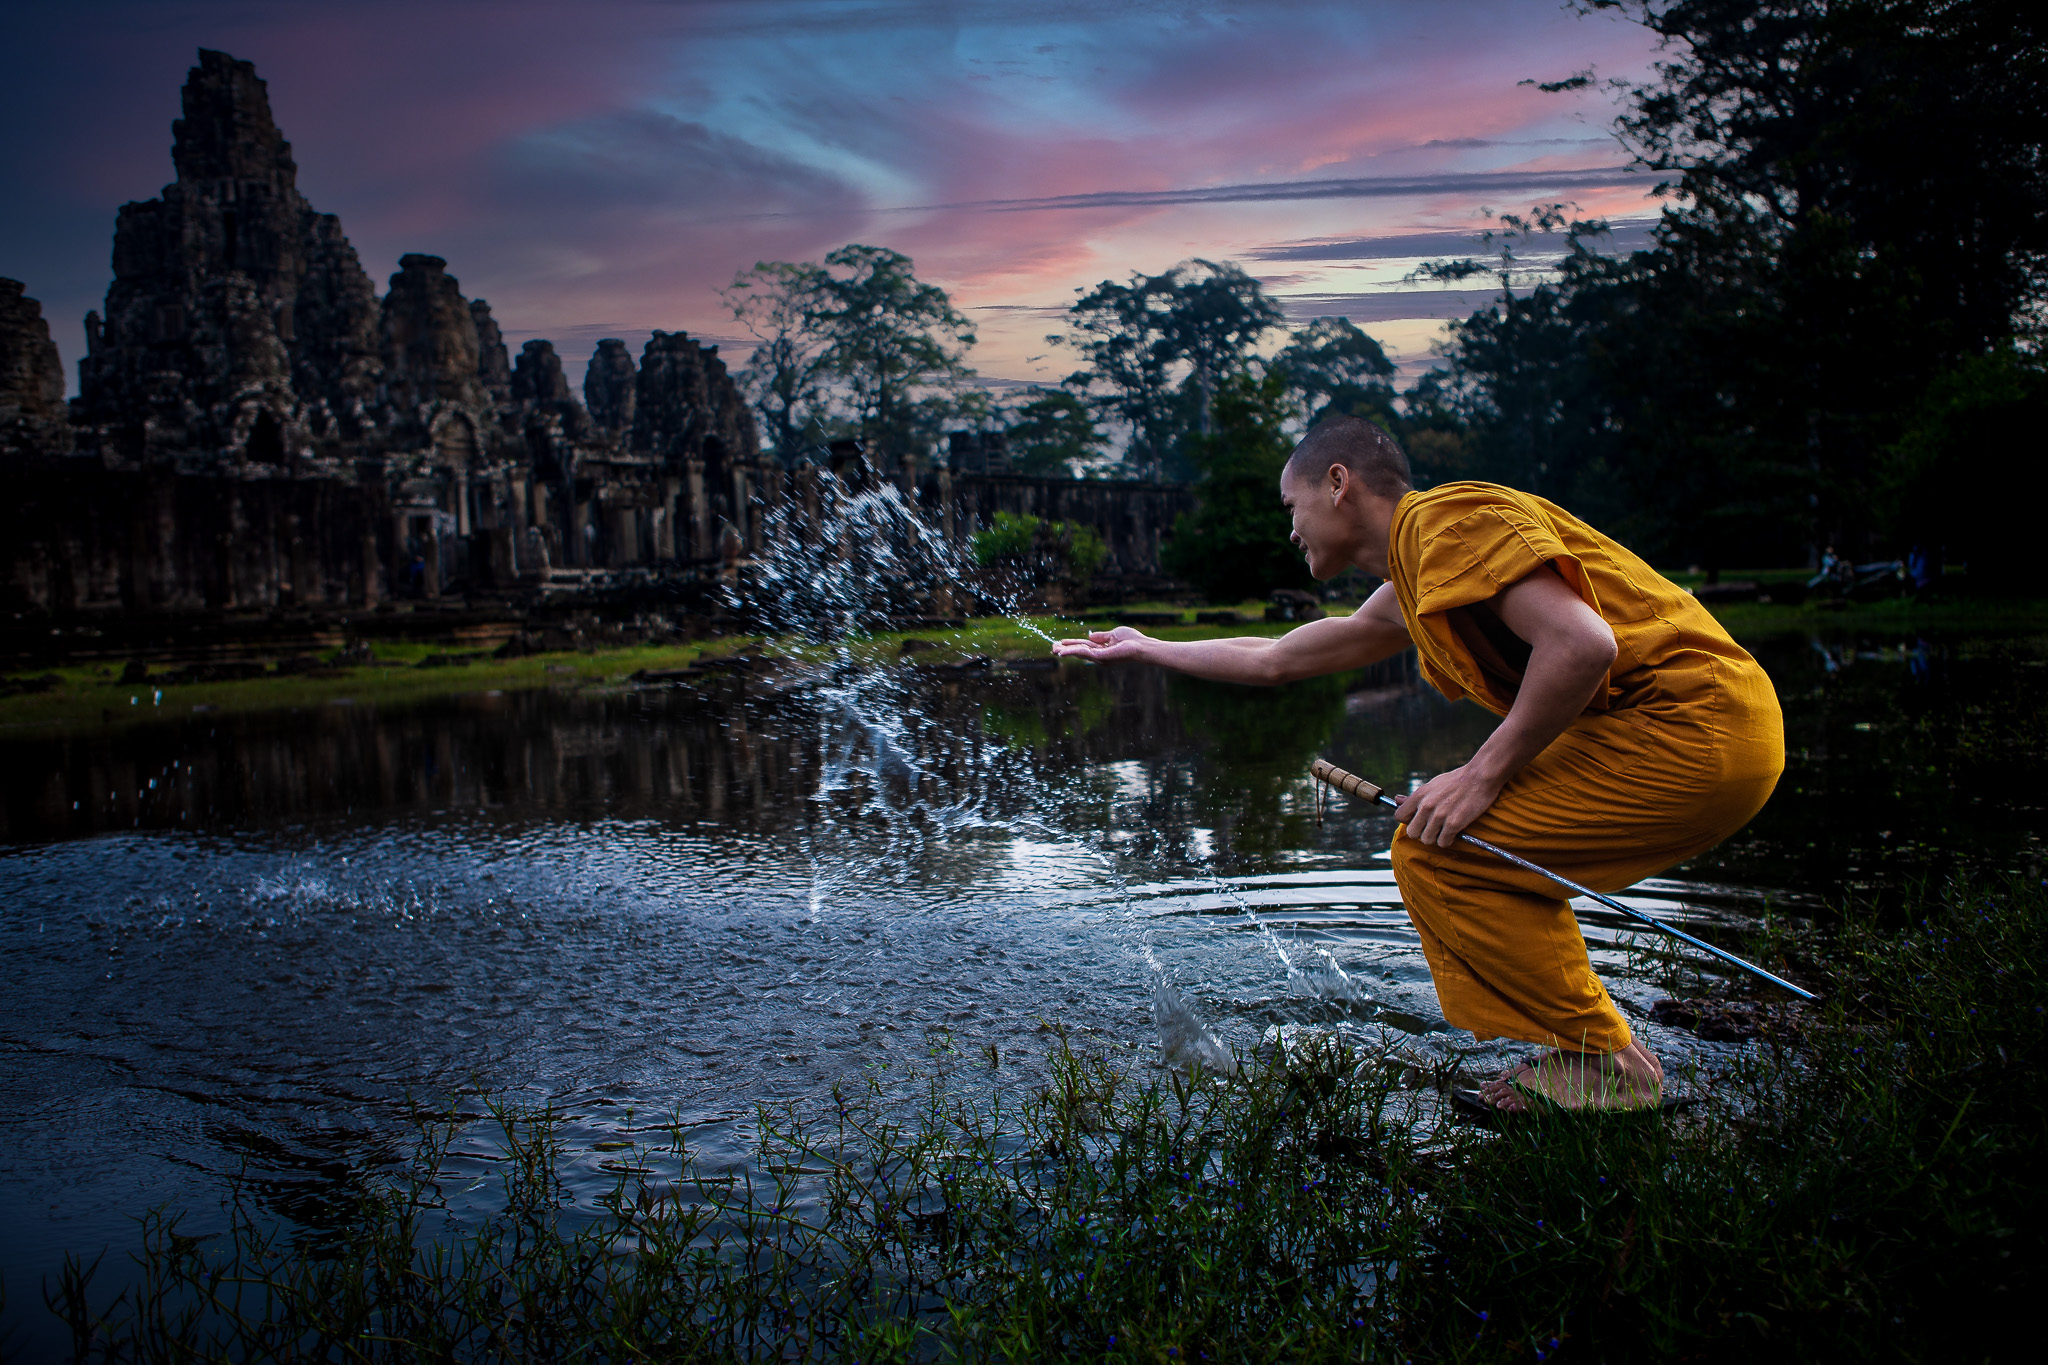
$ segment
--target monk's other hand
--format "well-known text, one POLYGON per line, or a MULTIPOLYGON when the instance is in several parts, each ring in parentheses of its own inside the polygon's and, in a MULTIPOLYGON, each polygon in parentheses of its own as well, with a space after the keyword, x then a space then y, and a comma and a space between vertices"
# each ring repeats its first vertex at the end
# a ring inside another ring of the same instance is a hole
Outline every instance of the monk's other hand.
POLYGON ((1141 632, 1128 626, 1120 626, 1112 630, 1092 632, 1085 638, 1063 639, 1055 643, 1053 652, 1056 657, 1079 657, 1099 662, 1139 658, 1144 645, 1150 639, 1141 632))
POLYGON ((1467 766, 1437 775, 1403 800, 1396 813, 1405 824, 1407 837, 1447 848, 1496 801, 1504 784, 1467 766))

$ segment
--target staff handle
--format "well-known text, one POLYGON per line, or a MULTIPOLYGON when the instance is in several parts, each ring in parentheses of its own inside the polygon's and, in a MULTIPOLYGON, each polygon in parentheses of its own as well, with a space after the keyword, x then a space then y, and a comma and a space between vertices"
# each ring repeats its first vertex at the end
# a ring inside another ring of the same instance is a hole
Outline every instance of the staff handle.
POLYGON ((1389 804, 1398 804, 1385 797, 1383 788, 1359 776, 1337 767, 1325 760, 1319 759, 1312 764, 1311 773, 1312 777, 1338 790, 1367 801, 1379 801, 1389 804))

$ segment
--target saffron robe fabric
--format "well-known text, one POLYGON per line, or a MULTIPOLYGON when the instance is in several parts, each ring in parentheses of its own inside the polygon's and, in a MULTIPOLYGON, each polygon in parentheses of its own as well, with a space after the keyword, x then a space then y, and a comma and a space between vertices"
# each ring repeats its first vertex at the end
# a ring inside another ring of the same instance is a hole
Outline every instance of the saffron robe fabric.
MULTIPOLYGON (((1493 806, 1467 830, 1599 891, 1614 892, 1714 846, 1744 826, 1768 800, 1785 762, 1781 711, 1768 676, 1695 599, 1616 542, 1546 500, 1497 485, 1463 481, 1403 496, 1394 513, 1388 559, 1391 580, 1426 678, 1449 698, 1468 698, 1503 716, 1512 706, 1530 650, 1484 603, 1547 564, 1612 628, 1618 649, 1604 688, 1564 733, 1510 780, 1493 806)), ((1554 884, 1459 842, 1445 849, 1406 838, 1404 826, 1393 839, 1394 871, 1411 919, 1419 931, 1446 1020, 1483 1038, 1504 1037, 1571 1051, 1614 1052, 1631 1043, 1631 1031, 1594 973, 1570 906, 1554 884)))

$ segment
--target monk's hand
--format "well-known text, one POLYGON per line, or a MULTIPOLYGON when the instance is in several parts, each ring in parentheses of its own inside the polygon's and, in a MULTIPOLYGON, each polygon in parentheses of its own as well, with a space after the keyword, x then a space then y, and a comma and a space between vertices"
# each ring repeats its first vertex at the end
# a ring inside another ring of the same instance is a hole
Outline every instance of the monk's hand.
POLYGON ((1396 814, 1406 826, 1406 837, 1447 848, 1496 801, 1504 784, 1468 765, 1445 772, 1427 782, 1403 800, 1396 814))
POLYGON ((1137 659, 1150 639, 1138 630, 1124 625, 1109 631, 1092 632, 1085 638, 1070 638, 1056 642, 1053 652, 1056 657, 1079 657, 1098 662, 1137 659))

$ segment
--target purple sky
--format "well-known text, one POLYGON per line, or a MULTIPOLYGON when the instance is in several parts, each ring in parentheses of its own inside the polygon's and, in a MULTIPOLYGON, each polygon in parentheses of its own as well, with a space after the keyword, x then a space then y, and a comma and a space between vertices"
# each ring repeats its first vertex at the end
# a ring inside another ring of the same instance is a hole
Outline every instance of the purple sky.
POLYGON ((1 269, 41 300, 69 368, 82 348, 81 317, 105 292, 115 207, 160 192, 182 78, 202 45, 257 63, 313 204, 338 215, 380 288, 406 250, 445 255, 467 294, 488 298, 512 345, 533 335, 553 338, 576 374, 596 337, 641 338, 654 327, 737 341, 714 291, 757 259, 813 259, 850 240, 902 249, 976 321, 983 341, 970 360, 993 379, 1057 379, 1072 361, 1042 341, 1077 288, 1195 256, 1241 261, 1299 317, 1348 314, 1414 367, 1442 325, 1477 302, 1472 292, 1430 295, 1400 281, 1421 257, 1451 254, 1494 212, 1562 199, 1622 222, 1652 215, 1648 177, 1623 175, 1605 90, 1549 96, 1519 83, 1594 67, 1601 78, 1642 76, 1655 52, 1646 33, 1608 16, 1582 17, 1541 0, 943 3, 939 0, 242 0, 12 5, 0 58, 1 269))

